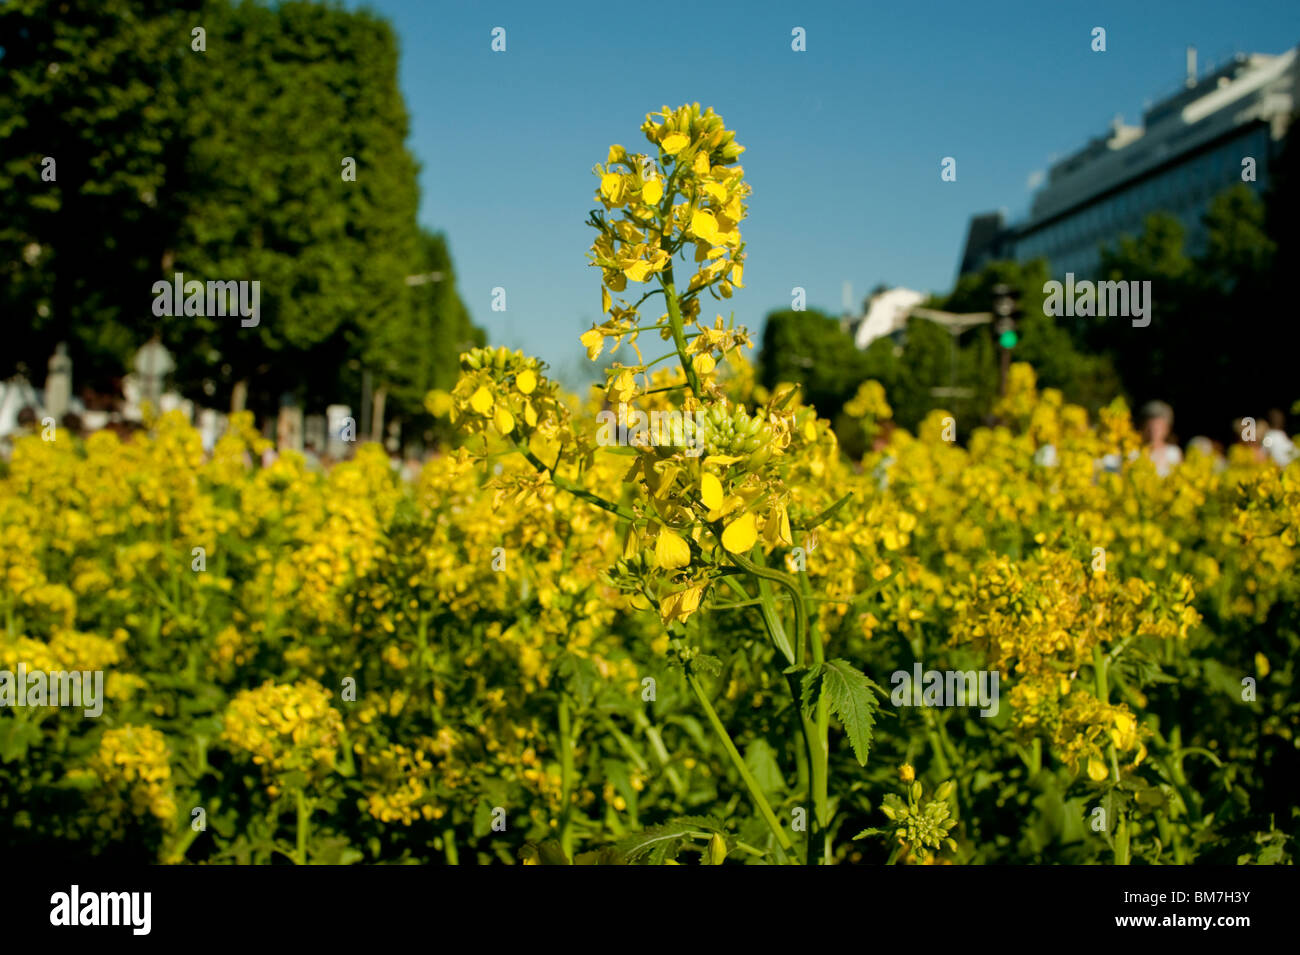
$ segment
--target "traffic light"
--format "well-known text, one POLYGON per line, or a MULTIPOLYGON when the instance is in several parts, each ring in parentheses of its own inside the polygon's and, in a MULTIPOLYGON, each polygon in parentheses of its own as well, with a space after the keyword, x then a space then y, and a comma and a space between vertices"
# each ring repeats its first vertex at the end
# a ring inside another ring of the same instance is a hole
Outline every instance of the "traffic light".
POLYGON ((1018 291, 1008 285, 1000 284, 993 287, 993 310, 997 318, 994 329, 999 347, 1009 350, 1018 344, 1018 335, 1016 317, 1019 313, 1018 304, 1018 291))

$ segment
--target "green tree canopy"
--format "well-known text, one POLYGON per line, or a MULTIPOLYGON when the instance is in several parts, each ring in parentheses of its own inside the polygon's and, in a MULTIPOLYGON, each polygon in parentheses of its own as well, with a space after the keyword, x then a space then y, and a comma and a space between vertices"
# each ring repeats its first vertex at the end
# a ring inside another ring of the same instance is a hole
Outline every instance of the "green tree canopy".
POLYGON ((365 372, 388 396, 390 412, 420 414, 425 389, 451 383, 460 346, 481 340, 457 294, 446 242, 417 228, 417 164, 405 146, 409 119, 397 84, 397 41, 389 24, 372 13, 295 0, 278 4, 145 0, 19 0, 0 8, 0 305, 17 318, 0 374, 26 363, 38 380, 56 341, 68 340, 79 378, 121 375, 135 350, 157 331, 177 358, 176 381, 189 396, 216 406, 228 401, 237 381, 249 382, 249 406, 270 413, 287 392, 313 405, 359 399, 365 372), (239 316, 154 316, 152 285, 180 271, 187 281, 259 282, 261 315, 255 328, 242 325, 239 316), (54 181, 40 177, 46 155, 58 162, 54 181), (437 271, 438 283, 415 284, 407 278, 437 271), (200 46, 191 32, 198 24, 205 32, 200 46))
POLYGON ((6 316, 6 347, 0 351, 0 377, 26 366, 39 383, 56 342, 67 341, 80 377, 121 373, 126 357, 147 338, 151 283, 182 211, 170 199, 184 160, 180 74, 191 53, 189 32, 199 0, 13 0, 0 6, 0 308, 6 316))

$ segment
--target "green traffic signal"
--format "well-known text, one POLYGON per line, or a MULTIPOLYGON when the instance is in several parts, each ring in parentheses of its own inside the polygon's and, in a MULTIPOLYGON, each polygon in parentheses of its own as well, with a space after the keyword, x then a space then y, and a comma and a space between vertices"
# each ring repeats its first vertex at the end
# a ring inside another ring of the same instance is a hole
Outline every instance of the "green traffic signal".
POLYGON ((1018 341, 1018 333, 1014 330, 1008 329, 1000 334, 998 341, 1001 347, 1007 349, 1014 348, 1018 341))

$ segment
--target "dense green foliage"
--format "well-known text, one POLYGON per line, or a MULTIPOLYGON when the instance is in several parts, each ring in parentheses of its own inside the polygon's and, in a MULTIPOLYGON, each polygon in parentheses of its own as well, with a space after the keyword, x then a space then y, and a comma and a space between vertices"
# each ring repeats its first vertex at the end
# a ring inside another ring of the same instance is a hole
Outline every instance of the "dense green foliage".
POLYGON ((173 4, 126 2, 53 4, 27 0, 0 11, 0 150, 7 158, 0 175, 0 257, 10 275, 3 291, 5 309, 25 318, 0 374, 24 364, 38 375, 57 341, 69 341, 79 378, 116 377, 156 329, 177 357, 177 382, 194 398, 220 406, 238 381, 249 382, 249 407, 266 413, 288 392, 314 406, 360 394, 364 370, 388 393, 390 412, 419 413, 428 388, 450 383, 458 349, 478 338, 455 291, 446 244, 416 227, 417 165, 405 146, 408 117, 396 81, 398 50, 391 26, 372 14, 305 2, 173 4), (228 316, 154 318, 151 285, 177 272, 187 279, 261 282, 260 323, 251 328, 228 316), (437 283, 407 285, 407 276, 433 272, 446 276, 437 283), (42 157, 58 161, 55 180, 41 181, 42 157), (345 175, 345 158, 355 162, 355 181, 345 175))

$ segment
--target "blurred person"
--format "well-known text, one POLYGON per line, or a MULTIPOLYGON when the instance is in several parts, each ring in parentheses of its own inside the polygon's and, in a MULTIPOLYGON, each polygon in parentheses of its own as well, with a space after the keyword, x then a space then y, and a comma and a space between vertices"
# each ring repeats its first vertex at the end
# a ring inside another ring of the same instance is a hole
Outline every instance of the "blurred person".
POLYGON ((1189 456, 1194 453, 1209 457, 1213 462, 1212 466, 1215 473, 1223 472, 1227 465, 1222 446, 1207 436, 1200 435, 1192 438, 1188 443, 1187 447, 1189 456))
POLYGON ((84 437, 84 426, 81 416, 74 412, 69 411, 65 413, 61 422, 63 429, 67 431, 71 436, 78 437, 84 437))
POLYGON ((305 441, 302 452, 307 470, 314 472, 324 472, 324 467, 320 455, 314 441, 305 441))
POLYGON ((1285 468, 1298 455, 1295 444, 1285 430, 1285 416, 1280 409, 1274 408, 1269 410, 1267 417, 1268 424, 1259 443, 1266 458, 1285 468))
POLYGON ((1245 459, 1251 461, 1259 462, 1265 460, 1265 453, 1257 434, 1257 425, 1254 419, 1244 417, 1233 419, 1231 428, 1234 439, 1228 453, 1230 458, 1245 459))
POLYGON ((1142 407, 1141 413, 1143 437, 1146 443, 1145 450, 1147 455, 1152 461, 1159 476, 1166 477, 1183 459, 1182 452, 1171 439, 1174 416, 1172 407, 1162 401, 1151 401, 1142 407))
POLYGON ((894 422, 887 419, 878 423, 878 429, 872 439, 871 446, 871 452, 881 454, 881 458, 873 469, 873 475, 879 488, 883 490, 889 484, 889 471, 896 459, 889 451, 890 444, 895 428, 894 422))
POLYGON ((409 454, 404 460, 401 473, 404 481, 411 483, 415 483, 418 479, 422 468, 422 464, 418 457, 409 454))

